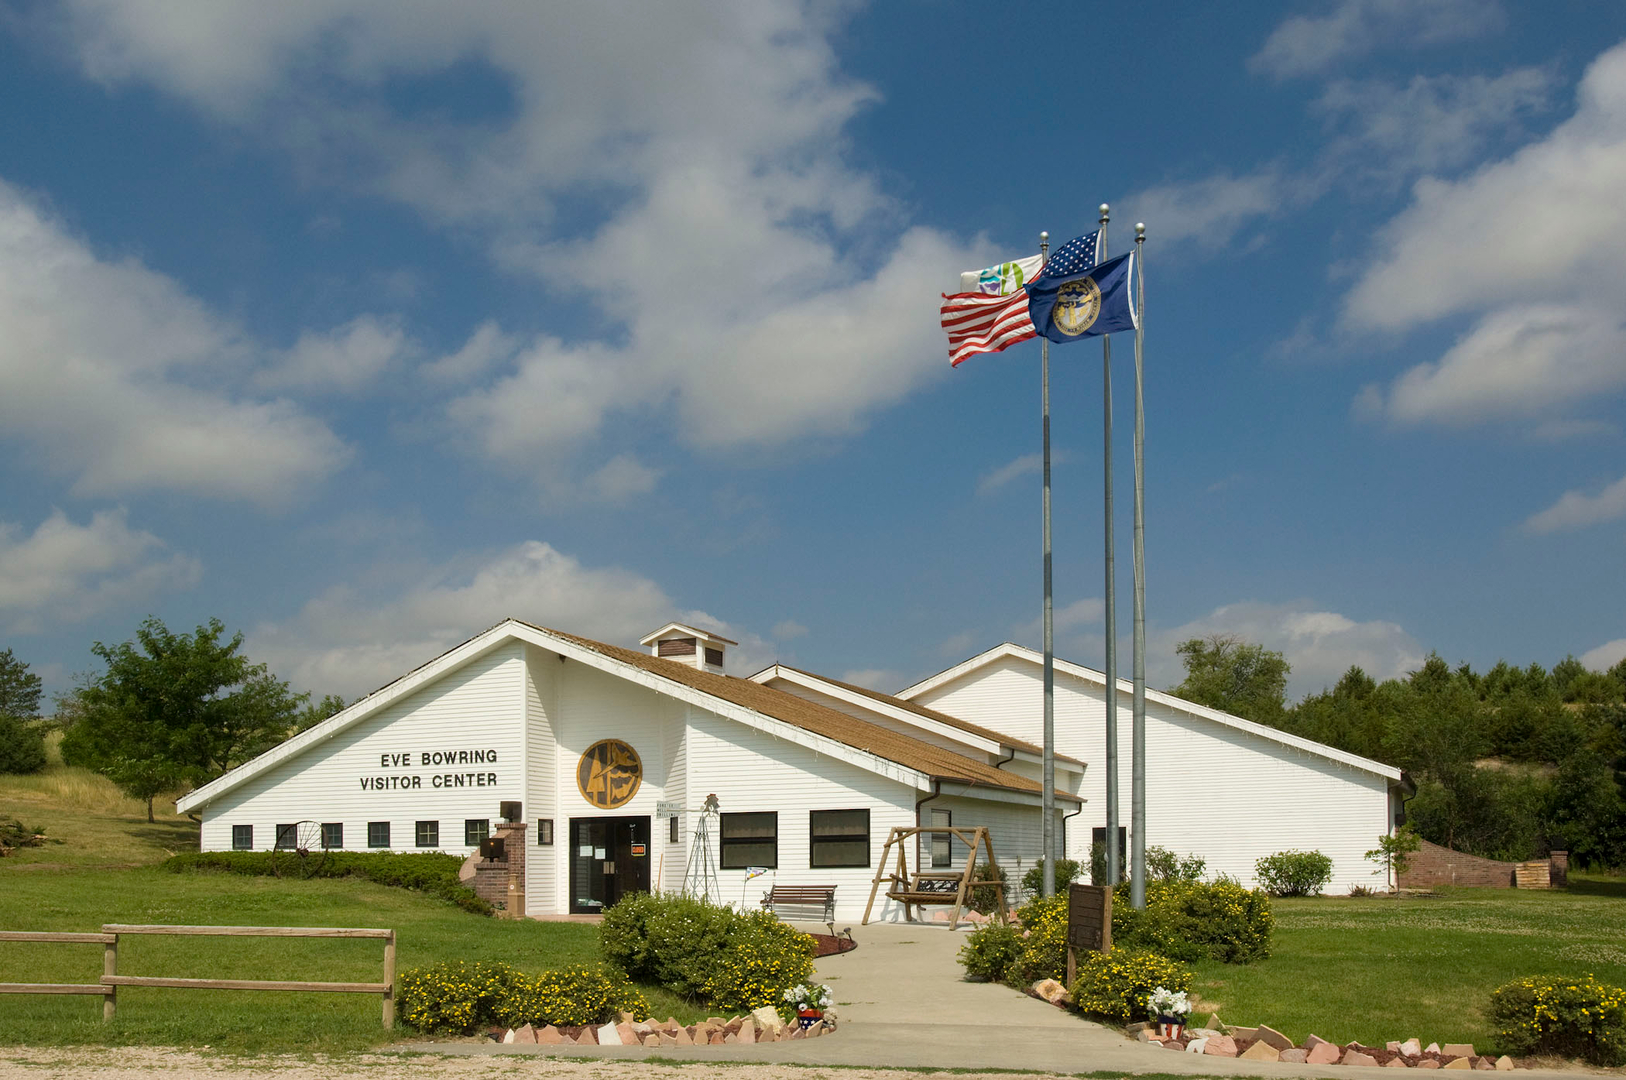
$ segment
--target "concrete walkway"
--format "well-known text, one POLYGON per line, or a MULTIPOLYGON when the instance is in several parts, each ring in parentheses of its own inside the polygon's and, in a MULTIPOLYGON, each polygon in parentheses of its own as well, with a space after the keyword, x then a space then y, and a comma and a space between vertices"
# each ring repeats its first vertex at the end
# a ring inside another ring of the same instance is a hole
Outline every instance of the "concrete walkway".
MULTIPOLYGON (((1131 1041, 1118 1032, 999 985, 965 982, 956 955, 968 932, 930 924, 873 924, 853 928, 858 950, 817 961, 816 979, 829 984, 837 1001, 838 1031, 817 1039, 759 1044, 649 1049, 639 1047, 507 1046, 491 1043, 423 1043, 398 1046, 399 1050, 460 1054, 517 1053, 584 1057, 647 1058, 869 1067, 1028 1070, 1066 1074, 1109 1072, 1285 1077, 1325 1076, 1352 1080, 1352 1068, 1253 1062, 1180 1053, 1131 1041)), ((1519 1072, 1520 1077, 1576 1077, 1576 1072, 1551 1073, 1519 1072)))

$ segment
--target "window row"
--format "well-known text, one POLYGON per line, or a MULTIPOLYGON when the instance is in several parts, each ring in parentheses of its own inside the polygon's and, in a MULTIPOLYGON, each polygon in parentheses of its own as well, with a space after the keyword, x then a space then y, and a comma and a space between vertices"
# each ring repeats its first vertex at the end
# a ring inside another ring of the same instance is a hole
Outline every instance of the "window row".
MULTIPOLYGON (((809 868, 870 867, 871 861, 869 809, 809 811, 809 868)), ((778 812, 744 812, 719 814, 719 865, 720 869, 778 868, 778 812)))
MULTIPOLYGON (((298 824, 277 824, 274 828, 274 848, 281 850, 291 850, 307 843, 327 849, 344 849, 344 823, 320 823, 320 836, 301 837, 298 824)), ((414 846, 422 848, 438 848, 440 844, 440 822, 436 820, 414 822, 414 846)), ((367 847, 385 849, 392 847, 392 823, 387 821, 367 822, 367 847)), ((464 819, 464 847, 476 847, 490 835, 490 819, 464 819)), ((232 850, 255 850, 253 825, 232 825, 232 850)))

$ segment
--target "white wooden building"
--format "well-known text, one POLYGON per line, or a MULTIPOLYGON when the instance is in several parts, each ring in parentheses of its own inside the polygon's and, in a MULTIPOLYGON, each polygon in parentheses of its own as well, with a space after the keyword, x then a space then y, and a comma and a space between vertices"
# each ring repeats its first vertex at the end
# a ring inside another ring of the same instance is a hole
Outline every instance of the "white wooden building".
MULTIPOLYGON (((510 619, 428 662, 323 722, 178 800, 179 810, 200 814, 204 850, 269 850, 299 821, 318 823, 330 848, 471 853, 499 817, 499 803, 518 802, 525 823, 526 914, 594 913, 630 890, 682 888, 699 807, 714 794, 722 810, 711 853, 723 899, 753 905, 771 883, 836 885, 836 919, 856 922, 863 912, 882 847, 891 827, 934 823, 933 811, 948 811, 955 826, 990 825, 1001 858, 1030 867, 1039 850, 1038 748, 1029 741, 836 683, 834 694, 784 678, 755 681, 722 674, 728 640, 674 623, 645 638, 640 653, 510 619), (769 870, 748 883, 750 866, 769 870)), ((1058 818, 1078 812, 1085 768, 1069 759, 1058 770, 1058 818)), ((931 864, 960 861, 930 842, 920 854, 931 864)), ((902 911, 882 896, 874 917, 898 919, 902 911)))
MULTIPOLYGON (((1364 854, 1393 829, 1414 787, 1397 768, 1150 689, 1146 694, 1146 843, 1206 859, 1208 874, 1224 873, 1252 886, 1256 859, 1287 849, 1318 850, 1333 858, 1333 877, 1328 892, 1345 893, 1354 885, 1385 886, 1364 854)), ((901 691, 897 697, 1017 739, 1042 739, 1042 653, 1006 642, 901 691)), ((1058 658, 1055 662, 1054 728, 1057 751, 1091 763, 1079 794, 1085 799, 1084 826, 1066 831, 1067 857, 1087 861, 1092 839, 1106 841, 1105 706, 1105 675, 1058 658)), ((1131 682, 1119 679, 1120 847, 1127 853, 1131 808, 1131 682)))

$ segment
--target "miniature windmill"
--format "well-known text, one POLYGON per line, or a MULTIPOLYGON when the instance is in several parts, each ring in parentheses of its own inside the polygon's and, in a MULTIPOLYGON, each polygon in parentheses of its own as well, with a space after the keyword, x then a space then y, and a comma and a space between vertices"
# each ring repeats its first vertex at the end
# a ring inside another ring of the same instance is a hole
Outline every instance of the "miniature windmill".
POLYGON ((699 815, 693 838, 682 889, 683 895, 714 904, 722 904, 721 890, 712 856, 712 826, 718 819, 719 804, 715 793, 707 796, 699 815))

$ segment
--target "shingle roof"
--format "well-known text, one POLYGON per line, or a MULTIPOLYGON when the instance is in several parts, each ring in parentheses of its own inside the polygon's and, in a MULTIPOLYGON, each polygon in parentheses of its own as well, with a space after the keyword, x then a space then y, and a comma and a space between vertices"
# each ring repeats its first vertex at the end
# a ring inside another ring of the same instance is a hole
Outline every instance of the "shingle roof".
MULTIPOLYGON (((778 666, 881 702, 990 740, 1036 755, 1043 755, 1042 747, 956 717, 926 707, 913 702, 780 663, 778 666)), ((1081 766, 1086 764, 1078 759, 1056 753, 1054 759, 1081 766)))
MULTIPOLYGON (((524 624, 608 657, 813 733, 859 749, 939 779, 1022 792, 1038 793, 1042 790, 1038 782, 818 704, 789 693, 746 680, 707 672, 674 661, 528 623, 524 624)), ((1058 790, 1057 795, 1075 803, 1079 797, 1058 790)))

